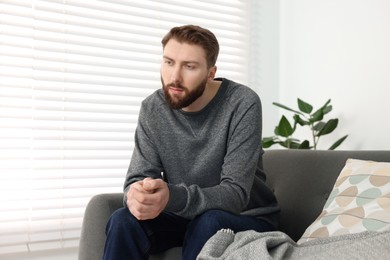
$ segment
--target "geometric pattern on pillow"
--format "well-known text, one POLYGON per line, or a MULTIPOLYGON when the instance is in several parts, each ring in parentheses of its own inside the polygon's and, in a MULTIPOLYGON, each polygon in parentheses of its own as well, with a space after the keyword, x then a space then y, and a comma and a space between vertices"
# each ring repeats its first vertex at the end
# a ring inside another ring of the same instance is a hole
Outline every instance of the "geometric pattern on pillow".
POLYGON ((390 163, 386 162, 378 162, 352 159, 348 159, 345 165, 335 183, 332 191, 321 213, 318 217, 305 231, 298 244, 317 238, 341 235, 366 231, 379 231, 390 230, 390 163))

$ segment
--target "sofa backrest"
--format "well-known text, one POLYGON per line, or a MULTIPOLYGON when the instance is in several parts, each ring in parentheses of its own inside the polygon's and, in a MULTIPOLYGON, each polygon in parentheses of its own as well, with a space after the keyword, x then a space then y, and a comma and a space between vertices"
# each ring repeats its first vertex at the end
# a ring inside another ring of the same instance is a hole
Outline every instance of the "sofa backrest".
POLYGON ((279 230, 283 231, 296 241, 299 239, 305 230, 318 216, 321 212, 339 174, 344 166, 348 158, 367 160, 390 162, 390 151, 372 151, 364 150, 360 151, 326 150, 289 150, 266 150, 263 156, 263 160, 264 170, 267 176, 267 183, 273 190, 278 200, 281 210, 281 214, 279 230))

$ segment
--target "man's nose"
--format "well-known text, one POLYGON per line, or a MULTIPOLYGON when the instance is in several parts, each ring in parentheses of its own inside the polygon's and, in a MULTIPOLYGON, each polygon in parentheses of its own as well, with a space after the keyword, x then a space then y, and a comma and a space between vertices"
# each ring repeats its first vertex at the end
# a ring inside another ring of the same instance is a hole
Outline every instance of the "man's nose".
POLYGON ((174 66, 171 71, 171 77, 170 82, 176 83, 181 82, 181 68, 178 66, 174 66))

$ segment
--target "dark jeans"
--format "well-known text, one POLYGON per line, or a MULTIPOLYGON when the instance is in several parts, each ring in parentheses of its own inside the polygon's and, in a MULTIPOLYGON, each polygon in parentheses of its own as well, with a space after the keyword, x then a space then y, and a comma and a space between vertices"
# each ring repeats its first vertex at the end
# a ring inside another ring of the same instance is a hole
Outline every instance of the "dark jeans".
POLYGON ((104 250, 104 255, 103 259, 108 260, 132 259, 137 260, 148 259, 149 255, 161 252, 173 247, 182 246, 183 259, 188 260, 195 259, 208 239, 212 236, 219 230, 225 228, 229 228, 235 232, 250 230, 254 230, 260 232, 271 231, 275 228, 266 221, 249 216, 237 215, 219 210, 209 210, 192 220, 179 217, 173 214, 164 212, 156 218, 151 220, 139 221, 133 217, 127 208, 121 208, 114 212, 109 221, 106 228, 106 232, 107 238, 104 250))

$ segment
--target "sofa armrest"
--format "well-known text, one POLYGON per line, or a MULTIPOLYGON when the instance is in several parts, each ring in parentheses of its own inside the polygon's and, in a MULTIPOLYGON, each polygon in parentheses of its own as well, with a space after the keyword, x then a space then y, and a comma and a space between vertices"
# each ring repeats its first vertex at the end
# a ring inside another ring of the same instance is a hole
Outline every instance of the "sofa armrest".
MULTIPOLYGON (((123 207, 123 193, 112 193, 110 194, 99 194, 91 198, 86 208, 82 225, 78 257, 79 260, 91 260, 102 259, 106 237, 105 232, 105 228, 108 221, 113 212, 119 208, 123 207)), ((175 247, 159 254, 151 255, 149 259, 152 260, 159 260, 163 259, 170 260, 181 259, 181 247, 175 247)))
POLYGON ((113 193, 111 194, 99 194, 91 198, 86 208, 83 220, 80 241, 78 259, 81 260, 91 260, 102 259, 105 241, 105 230, 106 224, 112 213, 117 209, 123 206, 123 193, 113 193))

